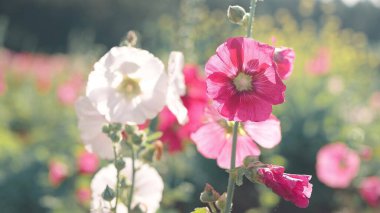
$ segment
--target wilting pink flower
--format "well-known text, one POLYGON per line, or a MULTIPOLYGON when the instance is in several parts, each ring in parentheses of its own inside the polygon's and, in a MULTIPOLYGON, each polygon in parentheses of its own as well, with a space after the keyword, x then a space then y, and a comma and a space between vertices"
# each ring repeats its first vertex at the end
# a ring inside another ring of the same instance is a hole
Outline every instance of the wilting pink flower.
POLYGON ((202 124, 202 120, 205 108, 208 102, 206 94, 206 86, 205 79, 200 76, 198 67, 194 65, 186 65, 183 72, 185 76, 186 92, 184 96, 181 99, 188 112, 189 122, 183 125, 179 125, 176 118, 170 110, 166 106, 159 115, 158 129, 163 132, 163 136, 161 138, 162 141, 168 145, 169 152, 174 152, 182 150, 183 146, 182 147, 182 142, 190 138, 190 134, 196 130, 202 124))
POLYGON ((91 189, 88 187, 81 187, 77 189, 75 194, 77 199, 79 203, 84 204, 88 204, 91 200, 91 189))
POLYGON ((330 55, 330 51, 326 48, 320 48, 317 53, 316 56, 306 63, 306 70, 313 74, 318 75, 326 74, 329 70, 330 66, 330 60, 331 56, 330 55))
POLYGON ((58 87, 57 92, 57 96, 60 102, 65 105, 73 105, 78 97, 78 96, 83 85, 83 81, 82 76, 74 76, 73 78, 65 82, 58 87))
POLYGON ((83 151, 79 156, 77 160, 77 163, 78 169, 80 173, 89 174, 93 174, 98 168, 99 164, 99 160, 97 156, 95 154, 83 151))
POLYGON ((57 161, 51 161, 49 165, 49 179, 50 183, 54 186, 58 186, 67 176, 68 174, 68 169, 67 165, 61 162, 57 161))
MULTIPOLYGON (((204 157, 212 159, 217 159, 217 163, 219 167, 227 169, 230 168, 232 141, 232 134, 233 126, 232 122, 227 122, 223 119, 216 117, 215 112, 209 112, 211 117, 210 121, 202 126, 195 132, 191 136, 191 138, 197 146, 197 149, 204 157)), ((241 166, 246 156, 259 156, 261 152, 256 143, 265 148, 272 148, 280 142, 281 136, 280 121, 275 116, 271 115, 269 119, 261 122, 248 122, 242 123, 237 140, 236 163, 236 167, 241 166)))
POLYGON ((300 208, 304 208, 308 207, 309 203, 309 199, 311 196, 313 186, 310 182, 312 175, 306 175, 290 174, 284 173, 285 170, 283 166, 269 165, 267 167, 259 168, 257 170, 258 176, 258 180, 263 183, 274 192, 286 200, 291 202, 300 208))
POLYGON ((284 47, 280 47, 282 48, 276 48, 274 54, 274 61, 276 62, 277 66, 277 71, 281 79, 286 80, 284 79, 288 79, 291 74, 293 70, 293 65, 295 58, 295 53, 293 49, 284 47))
POLYGON ((375 176, 371 176, 364 179, 361 183, 359 188, 361 197, 372 207, 376 207, 380 206, 380 178, 375 176))
POLYGON ((252 39, 243 37, 234 37, 229 39, 217 48, 216 53, 208 61, 205 67, 206 74, 207 92, 209 98, 213 99, 214 106, 222 116, 229 120, 242 121, 263 121, 269 118, 272 111, 272 105, 280 104, 284 102, 284 94, 286 87, 283 83, 277 72, 275 63, 273 59, 274 48, 266 44, 260 43, 252 39))
POLYGON ((317 154, 317 158, 316 169, 317 176, 320 181, 330 187, 335 188, 345 188, 349 186, 352 180, 357 174, 359 169, 360 163, 360 159, 357 153, 356 153, 344 144, 339 142, 326 145, 319 150, 317 154))

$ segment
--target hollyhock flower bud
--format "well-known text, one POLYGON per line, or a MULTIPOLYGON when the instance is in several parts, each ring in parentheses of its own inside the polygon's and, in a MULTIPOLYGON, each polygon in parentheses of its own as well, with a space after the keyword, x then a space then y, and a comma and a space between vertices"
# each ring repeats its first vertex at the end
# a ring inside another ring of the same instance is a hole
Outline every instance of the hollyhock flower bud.
POLYGON ((65 180, 68 174, 68 169, 67 165, 61 162, 56 161, 52 161, 49 165, 49 179, 50 183, 54 186, 58 186, 63 180, 65 180))
POLYGON ((284 80, 288 79, 291 74, 293 70, 293 65, 295 58, 295 52, 290 48, 283 47, 279 48, 276 48, 274 54, 274 61, 276 62, 277 66, 277 71, 281 79, 284 80))
POLYGON ((246 19, 246 13, 245 9, 240 6, 236 5, 232 6, 229 6, 227 12, 227 16, 229 20, 233 23, 241 25, 244 23, 244 19, 246 19))
POLYGON ((311 197, 312 189, 313 185, 309 182, 311 178, 311 175, 307 175, 289 174, 283 172, 285 171, 284 167, 273 165, 268 165, 267 167, 259 168, 257 170, 259 183, 260 182, 264 184, 274 192, 286 200, 291 202, 300 208, 304 208, 308 207, 309 203, 309 198, 311 197))
POLYGON ((344 188, 348 187, 353 179, 357 174, 359 170, 360 164, 360 159, 357 153, 356 153, 344 144, 339 142, 326 145, 319 150, 317 154, 317 158, 316 169, 317 176, 320 181, 330 187, 335 188, 344 188))
POLYGON ((220 196, 220 194, 216 191, 215 190, 211 185, 207 183, 205 187, 203 192, 201 193, 200 198, 201 202, 206 203, 216 202, 220 196))
POLYGON ((368 177, 363 180, 360 185, 359 190, 360 194, 364 201, 365 201, 372 207, 376 207, 380 206, 380 178, 375 176, 371 176, 373 177, 368 177))
POLYGON ((275 48, 265 44, 256 41, 250 38, 240 37, 234 37, 229 39, 217 48, 216 54, 211 57, 206 64, 205 69, 207 78, 206 82, 207 86, 207 94, 213 101, 214 106, 223 117, 231 121, 254 121, 256 122, 263 121, 269 118, 272 111, 272 106, 283 103, 285 100, 284 93, 286 88, 277 72, 277 67, 273 58, 275 48))

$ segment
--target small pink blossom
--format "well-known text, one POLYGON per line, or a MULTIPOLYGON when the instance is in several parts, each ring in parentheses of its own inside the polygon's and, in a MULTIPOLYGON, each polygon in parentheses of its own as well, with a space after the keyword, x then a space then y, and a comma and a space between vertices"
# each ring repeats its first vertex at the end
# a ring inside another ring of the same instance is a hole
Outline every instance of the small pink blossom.
POLYGON ((293 66, 295 58, 295 53, 293 49, 284 47, 280 47, 282 48, 276 48, 274 54, 274 61, 276 62, 277 66, 277 71, 281 79, 284 80, 288 79, 292 73, 293 69, 293 66))
POLYGON ((57 92, 57 96, 60 102, 65 105, 73 105, 78 97, 81 89, 83 85, 83 81, 82 76, 74 76, 73 78, 65 82, 58 87, 57 92))
POLYGON ((61 182, 65 180, 68 174, 68 169, 67 165, 61 162, 57 161, 51 161, 49 165, 49 179, 50 183, 54 186, 58 186, 61 182))
POLYGON ((257 170, 258 176, 258 180, 263 183, 274 192, 286 200, 291 202, 300 208, 304 208, 308 207, 309 203, 309 199, 311 196, 313 186, 310 182, 312 175, 306 175, 290 174, 284 173, 285 170, 283 166, 269 165, 267 167, 259 168, 257 170))
POLYGON ((372 176, 364 179, 361 183, 359 189, 360 194, 364 201, 365 201, 372 207, 376 207, 380 206, 380 178, 376 176, 372 176))
POLYGON ((321 75, 325 74, 329 71, 330 67, 331 54, 330 53, 329 49, 325 48, 320 48, 317 53, 315 57, 310 60, 306 63, 306 70, 313 74, 317 75, 321 75))
POLYGON ((326 145, 319 150, 317 154, 317 158, 316 169, 317 176, 320 181, 330 187, 335 188, 345 188, 349 186, 353 178, 357 175, 360 165, 360 159, 357 153, 356 153, 344 144, 339 142, 326 145))
POLYGON ((99 164, 99 160, 98 158, 95 154, 84 151, 78 156, 77 163, 78 169, 80 173, 87 174, 93 174, 98 168, 99 164))
POLYGON ((214 106, 223 117, 229 120, 240 121, 263 121, 269 118, 272 111, 272 105, 282 104, 285 100, 284 93, 286 88, 277 72, 276 65, 273 58, 275 48, 249 38, 241 37, 234 37, 229 39, 217 48, 216 53, 208 61, 205 67, 206 74, 207 92, 208 97, 212 99, 214 106))
POLYGON ((77 189, 75 194, 78 202, 82 204, 88 204, 91 200, 91 189, 88 187, 81 187, 77 189))
MULTIPOLYGON (((197 146, 197 149, 204 157, 212 159, 217 159, 217 163, 219 167, 227 169, 230 168, 232 141, 232 123, 218 117, 217 112, 213 112, 211 107, 209 113, 210 121, 202 126, 195 132, 191 136, 191 138, 197 146)), ((237 139, 236 164, 236 167, 241 166, 246 156, 259 156, 261 152, 256 143, 265 148, 272 148, 281 141, 281 136, 280 121, 275 116, 271 115, 270 118, 265 121, 259 122, 248 122, 242 123, 242 128, 239 129, 239 135, 237 139)))

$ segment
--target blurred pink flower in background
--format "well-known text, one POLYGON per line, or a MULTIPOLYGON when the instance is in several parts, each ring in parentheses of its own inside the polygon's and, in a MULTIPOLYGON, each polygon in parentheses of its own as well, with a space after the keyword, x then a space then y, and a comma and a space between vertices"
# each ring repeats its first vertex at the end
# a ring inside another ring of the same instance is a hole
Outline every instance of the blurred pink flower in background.
POLYGON ((1 69, 0 72, 0 95, 3 95, 5 93, 7 86, 6 88, 6 83, 4 73, 1 69))
POLYGON ((63 180, 65 180, 68 174, 68 169, 67 165, 62 162, 58 161, 51 161, 49 165, 49 179, 50 183, 54 186, 58 186, 63 180))
POLYGON ((289 78, 292 73, 293 69, 293 66, 295 58, 295 53, 293 49, 285 47, 280 47, 282 48, 275 48, 274 57, 274 61, 276 62, 277 66, 277 72, 282 80, 285 80, 289 78))
POLYGON ((87 174, 93 174, 98 168, 99 164, 99 160, 96 154, 91 153, 84 151, 78 156, 77 162, 77 166, 80 173, 87 174))
POLYGON ((306 61, 305 70, 313 74, 318 75, 326 74, 329 70, 330 69, 330 65, 331 55, 329 49, 323 47, 318 49, 317 53, 314 58, 313 58, 307 62, 306 61))
POLYGON ((284 198, 284 199, 293 203, 300 208, 304 208, 308 207, 309 203, 309 199, 312 193, 312 184, 309 182, 313 176, 309 175, 305 175, 291 174, 284 173, 285 170, 283 166, 269 165, 267 167, 259 168, 257 170, 258 176, 258 180, 263 183, 274 192, 284 198))
POLYGON ((365 201, 372 207, 376 207, 380 206, 380 178, 375 176, 371 176, 364 179, 360 184, 359 190, 360 194, 364 201, 365 201))
POLYGON ((205 67, 206 74, 207 92, 209 98, 213 100, 213 105, 223 117, 229 120, 240 121, 263 121, 269 118, 272 111, 272 105, 282 104, 285 100, 284 92, 286 88, 278 74, 273 57, 275 48, 266 44, 258 42, 252 39, 243 37, 234 37, 229 39, 218 47, 215 54, 208 61, 205 67))
POLYGON ((91 193, 92 195, 90 187, 84 187, 82 186, 77 189, 75 194, 77 199, 79 203, 84 204, 88 204, 91 200, 91 193))
POLYGON ((323 183, 330 187, 335 188, 345 188, 349 186, 353 178, 355 178, 359 170, 360 164, 360 159, 358 154, 349 148, 344 144, 340 142, 335 142, 337 143, 328 144, 323 147, 318 151, 317 156, 316 171, 318 179, 323 183))
POLYGON ((373 109, 378 111, 379 113, 380 109, 380 91, 377 91, 373 93, 370 98, 370 107, 373 109))
MULTIPOLYGON (((216 159, 219 167, 227 169, 230 168, 232 141, 232 131, 233 127, 231 122, 227 122, 219 116, 219 114, 210 107, 210 111, 208 112, 209 118, 209 122, 203 125, 195 132, 191 134, 191 138, 197 146, 197 149, 205 158, 216 159)), ((265 148, 272 148, 281 142, 281 134, 280 121, 272 114, 269 119, 261 122, 246 122, 242 123, 239 132, 240 133, 237 139, 236 163, 236 167, 241 166, 246 156, 259 156, 261 152, 256 143, 265 148)))
POLYGON ((371 147, 367 146, 365 146, 361 148, 359 152, 359 154, 360 158, 367 161, 371 160, 373 156, 373 152, 371 147))
POLYGON ((186 89, 186 93, 181 99, 188 112, 189 121, 183 125, 179 125, 176 118, 170 110, 166 107, 162 110, 159 116, 158 130, 162 131, 163 133, 161 140, 168 145, 169 152, 174 152, 183 150, 183 141, 189 139, 192 132, 193 132, 201 125, 205 107, 206 107, 208 101, 206 94, 206 86, 205 79, 200 75, 199 68, 195 65, 186 65, 183 70, 185 78, 186 89))
POLYGON ((62 104, 67 105, 73 105, 78 97, 79 97, 80 92, 83 87, 84 83, 83 78, 81 75, 75 74, 72 78, 58 86, 57 91, 57 95, 58 99, 62 104))

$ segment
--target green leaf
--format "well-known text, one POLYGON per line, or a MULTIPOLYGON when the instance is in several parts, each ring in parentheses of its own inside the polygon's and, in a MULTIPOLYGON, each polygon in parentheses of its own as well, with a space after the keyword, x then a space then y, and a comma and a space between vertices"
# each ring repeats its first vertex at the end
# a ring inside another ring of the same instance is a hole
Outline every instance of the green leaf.
POLYGON ((209 209, 206 207, 202 207, 204 208, 195 208, 194 211, 190 212, 193 213, 210 213, 209 209))
POLYGON ((146 140, 149 142, 152 141, 154 141, 160 138, 163 134, 163 133, 158 131, 153 133, 148 135, 146 140))

